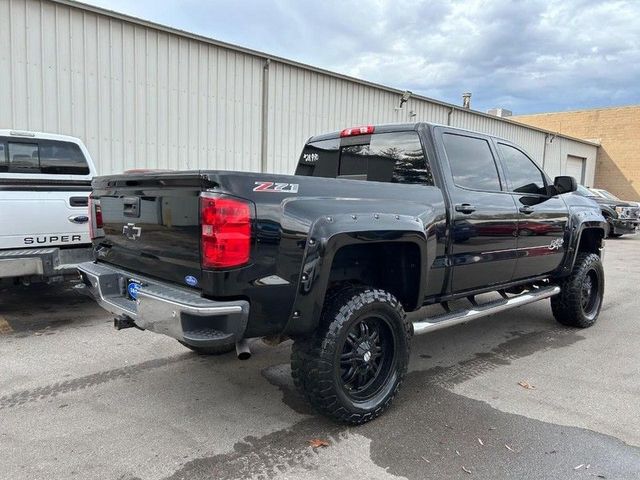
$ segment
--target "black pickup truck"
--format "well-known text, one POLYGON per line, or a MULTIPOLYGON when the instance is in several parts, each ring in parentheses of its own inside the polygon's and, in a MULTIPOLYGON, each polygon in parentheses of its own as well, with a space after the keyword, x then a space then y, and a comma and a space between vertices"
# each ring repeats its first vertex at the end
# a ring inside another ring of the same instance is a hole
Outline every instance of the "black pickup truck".
POLYGON ((601 255, 607 225, 596 202, 573 193, 577 187, 573 177, 557 177, 553 183, 516 144, 489 135, 424 123, 356 127, 310 138, 304 147, 294 176, 223 171, 159 172, 96 177, 90 202, 92 234, 96 261, 80 265, 83 289, 116 316, 115 328, 135 327, 169 335, 197 353, 214 354, 237 349, 240 356, 248 356, 246 338, 292 339, 292 374, 295 384, 320 412, 354 425, 373 419, 389 407, 406 373, 411 335, 421 334, 549 297, 556 320, 572 327, 589 327, 596 321, 602 304, 604 279, 601 255), (442 304, 443 311, 412 323, 404 313, 432 304, 442 304), (489 292, 492 299, 485 303, 477 297, 489 292))

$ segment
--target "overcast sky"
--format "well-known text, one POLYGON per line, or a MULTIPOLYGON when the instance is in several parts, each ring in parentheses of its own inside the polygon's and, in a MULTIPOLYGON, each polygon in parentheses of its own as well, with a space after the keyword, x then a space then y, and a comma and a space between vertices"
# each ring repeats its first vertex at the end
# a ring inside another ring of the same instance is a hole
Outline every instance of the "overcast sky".
POLYGON ((483 111, 496 106, 512 109, 517 114, 556 111, 640 103, 640 0, 619 1, 572 0, 550 1, 464 0, 415 2, 404 0, 273 0, 84 0, 89 3, 242 46, 453 103, 460 104, 462 91, 472 91, 472 108, 483 111))

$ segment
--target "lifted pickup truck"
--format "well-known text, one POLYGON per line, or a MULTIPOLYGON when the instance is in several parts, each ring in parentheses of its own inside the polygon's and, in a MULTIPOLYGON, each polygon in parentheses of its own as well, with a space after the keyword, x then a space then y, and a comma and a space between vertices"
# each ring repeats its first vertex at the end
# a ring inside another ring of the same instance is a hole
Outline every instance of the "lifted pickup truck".
POLYGON ((171 336, 198 353, 228 352, 236 344, 244 355, 244 339, 256 337, 292 337, 292 374, 296 385, 320 412, 355 425, 375 418, 389 407, 408 369, 410 337, 550 297, 553 314, 561 324, 586 328, 596 321, 602 304, 604 284, 601 250, 607 225, 596 202, 573 193, 577 184, 571 176, 550 180, 520 148, 510 142, 479 133, 424 123, 357 127, 308 139, 294 176, 216 171, 205 171, 96 177, 91 202, 96 261, 80 265, 84 288, 106 309, 116 315, 116 328, 134 326, 171 336), (445 312, 411 323, 404 314, 430 304, 441 304, 445 312), (499 298, 483 304, 477 295, 492 291, 499 298), (455 309, 450 306, 457 299, 468 299, 469 308, 455 309))

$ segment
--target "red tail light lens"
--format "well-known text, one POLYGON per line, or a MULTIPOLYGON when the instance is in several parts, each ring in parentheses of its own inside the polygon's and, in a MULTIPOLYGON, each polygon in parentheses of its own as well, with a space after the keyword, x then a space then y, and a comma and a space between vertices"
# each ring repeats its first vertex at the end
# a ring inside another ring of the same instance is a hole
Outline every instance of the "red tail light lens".
POLYGON ((101 209, 100 201, 95 199, 90 195, 88 200, 89 214, 89 223, 90 237, 92 240, 100 236, 99 230, 103 229, 103 219, 101 209))
POLYGON ((201 242, 201 263, 203 268, 227 268, 240 266, 248 263, 250 256, 251 232, 251 211, 249 203, 241 200, 226 197, 203 195, 200 198, 201 242))
POLYGON ((340 137, 344 137, 360 135, 373 134, 375 129, 374 125, 369 125, 365 126, 355 127, 345 129, 340 132, 340 137))

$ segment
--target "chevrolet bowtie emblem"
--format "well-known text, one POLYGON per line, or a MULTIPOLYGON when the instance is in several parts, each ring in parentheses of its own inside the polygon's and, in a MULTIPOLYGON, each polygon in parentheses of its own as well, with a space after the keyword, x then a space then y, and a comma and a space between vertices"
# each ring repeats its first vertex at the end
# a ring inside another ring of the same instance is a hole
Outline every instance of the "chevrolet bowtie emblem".
POLYGON ((124 224, 122 231, 123 235, 127 238, 131 240, 135 240, 141 237, 141 228, 136 226, 134 223, 129 223, 125 225, 124 224))

